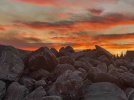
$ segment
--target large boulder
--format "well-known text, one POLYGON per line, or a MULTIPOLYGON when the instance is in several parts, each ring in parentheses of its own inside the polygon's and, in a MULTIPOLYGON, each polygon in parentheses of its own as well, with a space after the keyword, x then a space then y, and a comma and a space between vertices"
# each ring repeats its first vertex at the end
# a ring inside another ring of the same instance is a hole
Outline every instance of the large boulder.
POLYGON ((55 48, 51 48, 50 51, 57 57, 59 57, 59 53, 55 48))
POLYGON ((58 62, 55 56, 49 49, 45 47, 42 47, 40 48, 34 52, 30 54, 26 60, 25 59, 26 65, 29 69, 30 71, 34 71, 42 68, 43 69, 48 70, 46 71, 51 71, 55 68, 58 63, 58 62))
POLYGON ((95 83, 87 87, 85 92, 84 95, 83 100, 128 100, 125 94, 119 87, 114 84, 105 82, 101 82, 99 83, 95 83))
POLYGON ((78 100, 78 97, 79 97, 78 94, 80 88, 83 84, 83 80, 84 76, 82 72, 78 71, 74 71, 68 70, 67 71, 58 77, 56 81, 52 86, 49 91, 48 90, 49 95, 56 95, 60 96, 65 100, 71 100, 75 98, 77 98, 76 100, 78 100))
POLYGON ((42 86, 41 86, 37 88, 32 92, 25 97, 24 100, 45 100, 43 99, 46 95, 46 92, 42 86))
POLYGON ((97 65, 97 67, 101 72, 106 73, 108 72, 108 69, 106 64, 105 63, 101 63, 97 65))
POLYGON ((134 100, 134 89, 132 88, 127 88, 125 92, 128 98, 128 100, 134 100))
POLYGON ((2 81, 0 81, 0 100, 3 100, 4 95, 5 97, 6 88, 6 84, 2 81))
POLYGON ((97 45, 96 46, 96 50, 99 56, 104 55, 108 57, 110 59, 114 58, 113 57, 113 55, 109 52, 103 48, 97 45))
POLYGON ((75 52, 73 48, 71 46, 68 46, 64 48, 63 46, 59 51, 59 55, 62 56, 67 56, 75 52))
POLYGON ((74 61, 75 63, 74 59, 68 56, 63 56, 59 58, 59 64, 67 64, 74 65, 74 61))
POLYGON ((8 87, 6 95, 4 100, 23 100, 24 98, 28 93, 28 89, 24 86, 19 84, 20 83, 14 82, 8 87))
POLYGON ((4 80, 13 81, 17 81, 20 77, 20 76, 22 73, 24 68, 24 64, 22 60, 19 56, 14 53, 10 51, 3 51, 1 52, 0 53, 0 79, 4 80))

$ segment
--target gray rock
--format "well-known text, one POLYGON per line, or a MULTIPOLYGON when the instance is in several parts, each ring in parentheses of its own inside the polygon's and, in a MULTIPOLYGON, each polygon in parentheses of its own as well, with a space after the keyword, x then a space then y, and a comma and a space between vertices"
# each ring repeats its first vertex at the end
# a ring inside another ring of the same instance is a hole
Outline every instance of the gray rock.
POLYGON ((61 100, 63 99, 59 96, 46 96, 46 98, 45 96, 43 100, 61 100))
POLYGON ((34 52, 30 54, 26 60, 25 61, 26 65, 30 70, 31 71, 35 71, 39 69, 43 69, 49 71, 53 71, 56 66, 57 66, 58 62, 55 56, 49 49, 45 47, 42 47, 40 48, 34 52))
POLYGON ((43 99, 46 95, 46 92, 42 86, 41 86, 37 88, 32 92, 25 97, 24 100, 45 100, 43 99))
POLYGON ((0 79, 5 80, 13 81, 17 81, 20 77, 21 73, 22 74, 24 67, 24 65, 22 59, 15 54, 10 51, 2 51, 0 55, 1 55, 0 60, 0 79))
POLYGON ((59 57, 59 53, 55 48, 51 48, 50 51, 57 57, 59 57))
POLYGON ((48 84, 44 81, 46 80, 40 80, 35 82, 35 87, 39 87, 40 86, 44 87, 48 84))
POLYGON ((34 88, 34 85, 36 81, 33 79, 29 77, 25 76, 24 76, 20 79, 20 83, 24 85, 25 86, 30 90, 34 88))
POLYGON ((5 95, 6 89, 6 84, 2 81, 0 81, 0 100, 2 100, 5 95))
POLYGON ((49 95, 57 95, 63 97, 63 99, 66 99, 64 100, 69 99, 67 100, 71 99, 69 100, 76 98, 78 99, 79 98, 78 94, 79 90, 83 83, 83 74, 79 71, 73 71, 69 70, 67 71, 58 77, 56 81, 52 86, 49 91, 48 90, 49 95))
POLYGON ((59 64, 67 64, 74 65, 74 59, 68 56, 63 56, 59 58, 59 64))
POLYGON ((99 83, 95 83, 91 85, 88 87, 87 88, 85 93, 84 96, 83 100, 128 100, 125 94, 119 87, 114 84, 105 82, 101 82, 99 83))
POLYGON ((107 73, 108 69, 106 64, 105 63, 101 63, 97 65, 97 68, 102 72, 107 73))
POLYGON ((134 89, 132 88, 127 88, 125 92, 128 98, 128 100, 134 100, 134 89))
POLYGON ((75 52, 73 48, 71 46, 68 46, 64 48, 63 46, 59 51, 59 55, 62 56, 68 56, 75 52))
POLYGON ((6 95, 4 100, 23 100, 24 98, 28 93, 28 89, 24 86, 23 86, 16 82, 14 82, 8 87, 6 95))

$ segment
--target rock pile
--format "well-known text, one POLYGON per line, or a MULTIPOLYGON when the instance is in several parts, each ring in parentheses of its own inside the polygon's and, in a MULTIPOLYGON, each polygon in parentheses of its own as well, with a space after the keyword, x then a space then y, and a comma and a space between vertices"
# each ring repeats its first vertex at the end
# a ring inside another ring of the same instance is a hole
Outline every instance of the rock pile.
POLYGON ((46 47, 42 47, 37 50, 32 52, 20 50, 10 46, 6 46, 0 45, 0 100, 134 100, 134 57, 132 57, 133 53, 132 51, 126 54, 127 56, 115 58, 110 52, 99 46, 96 46, 96 49, 92 50, 88 50, 77 52, 74 51, 72 47, 68 46, 60 49, 59 52, 53 48, 50 49, 46 47))

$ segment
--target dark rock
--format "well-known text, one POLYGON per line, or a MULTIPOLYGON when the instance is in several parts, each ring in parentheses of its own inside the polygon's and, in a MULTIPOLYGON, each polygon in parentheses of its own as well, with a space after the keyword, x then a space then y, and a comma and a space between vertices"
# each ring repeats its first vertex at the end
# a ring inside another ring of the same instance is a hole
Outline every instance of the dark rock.
POLYGON ((6 84, 2 81, 0 81, 0 100, 3 100, 4 95, 5 97, 6 88, 6 84))
POLYGON ((73 48, 71 46, 68 46, 64 48, 63 46, 59 51, 59 55, 62 56, 68 56, 73 53, 75 52, 73 48))
POLYGON ((57 77, 58 76, 64 73, 68 70, 70 70, 74 71, 75 69, 72 65, 66 64, 58 64, 54 71, 54 73, 57 77))
POLYGON ((127 51, 125 57, 129 59, 133 59, 134 57, 134 51, 127 51))
POLYGON ((46 95, 46 92, 43 87, 39 87, 37 88, 32 92, 25 97, 24 100, 45 100, 43 99, 46 95))
POLYGON ((68 56, 63 56, 59 58, 59 64, 67 64, 74 65, 74 61, 75 63, 74 59, 68 56))
POLYGON ((113 57, 113 55, 109 52, 103 48, 97 45, 96 46, 96 50, 98 53, 98 55, 102 56, 100 55, 105 55, 109 58, 112 59, 113 57))
POLYGON ((38 69, 38 70, 31 72, 30 75, 31 77, 37 80, 44 79, 48 78, 50 74, 49 72, 43 69, 38 69))
POLYGON ((50 51, 57 57, 59 57, 59 53, 55 48, 51 48, 50 51))
POLYGON ((101 72, 106 73, 108 72, 108 69, 106 64, 105 63, 101 63, 97 65, 97 67, 101 72))
POLYGON ((43 80, 36 81, 35 83, 35 87, 39 87, 40 86, 44 87, 48 84, 44 81, 46 80, 41 79, 43 80))
POLYGON ((72 99, 76 98, 76 100, 78 100, 79 96, 78 97, 78 92, 80 88, 83 84, 84 75, 79 71, 73 71, 69 70, 67 71, 58 77, 55 83, 53 84, 48 93, 50 94, 48 95, 57 95, 63 97, 63 99, 68 100, 74 100, 72 99))
POLYGON ((61 100, 63 99, 59 96, 46 96, 46 98, 45 96, 43 100, 61 100))
POLYGON ((102 83, 95 83, 86 88, 86 92, 85 92, 83 100, 128 100, 125 94, 119 87, 114 84, 105 82, 100 82, 102 83))
POLYGON ((25 76, 24 76, 20 79, 20 83, 27 87, 30 91, 31 90, 34 88, 34 85, 36 81, 33 79, 29 77, 25 76))
POLYGON ((32 71, 34 71, 40 69, 44 69, 48 71, 53 71, 53 70, 57 65, 58 64, 57 60, 55 56, 49 49, 45 47, 42 47, 40 48, 34 52, 29 55, 29 56, 26 60, 26 66, 32 71))
POLYGON ((13 81, 17 81, 20 77, 21 73, 22 74, 24 67, 23 61, 22 61, 20 57, 19 57, 15 54, 10 51, 2 51, 0 55, 1 55, 0 60, 0 79, 4 80, 13 81))
POLYGON ((6 95, 4 100, 23 100, 24 98, 28 93, 28 89, 24 86, 23 86, 16 82, 13 83, 8 87, 6 95))
POLYGON ((132 88, 127 88, 125 92, 128 98, 128 100, 134 100, 134 89, 132 88))

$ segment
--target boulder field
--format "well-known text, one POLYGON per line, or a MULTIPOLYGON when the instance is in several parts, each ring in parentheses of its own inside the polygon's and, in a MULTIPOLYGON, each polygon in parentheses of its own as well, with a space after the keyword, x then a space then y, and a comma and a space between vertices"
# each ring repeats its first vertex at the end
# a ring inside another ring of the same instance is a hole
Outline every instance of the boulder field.
POLYGON ((58 51, 54 48, 50 49, 46 47, 42 47, 34 51, 28 51, 22 50, 9 46, 0 45, 0 100, 134 100, 134 51, 128 51, 125 56, 117 57, 113 55, 105 49, 97 45, 96 44, 96 49, 92 50, 85 50, 77 52, 70 46, 63 47, 58 51))

